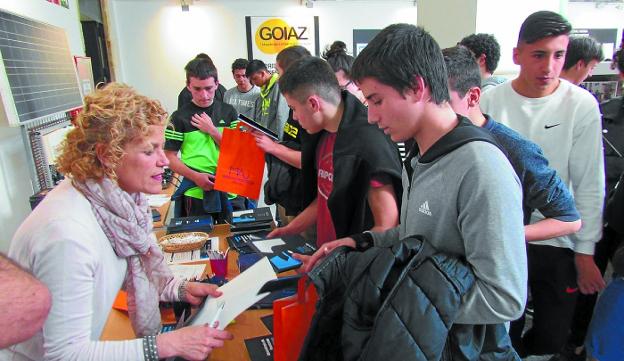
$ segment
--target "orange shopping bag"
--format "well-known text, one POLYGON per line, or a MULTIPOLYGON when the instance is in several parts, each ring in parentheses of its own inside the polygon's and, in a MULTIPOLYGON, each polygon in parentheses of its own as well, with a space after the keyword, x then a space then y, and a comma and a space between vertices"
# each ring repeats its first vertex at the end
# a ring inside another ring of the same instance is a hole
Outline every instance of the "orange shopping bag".
POLYGON ((274 361, 293 361, 299 359, 299 354, 308 331, 310 324, 315 312, 315 308, 318 297, 314 286, 311 282, 306 288, 306 283, 307 277, 303 276, 298 282, 298 291, 296 295, 276 300, 273 304, 273 314, 274 356, 274 361))
POLYGON ((252 134, 236 129, 231 129, 227 128, 223 130, 223 134, 220 146, 220 152, 217 167, 214 189, 232 193, 254 199, 259 198, 263 175, 264 167, 264 153, 256 144, 255 139, 252 134))

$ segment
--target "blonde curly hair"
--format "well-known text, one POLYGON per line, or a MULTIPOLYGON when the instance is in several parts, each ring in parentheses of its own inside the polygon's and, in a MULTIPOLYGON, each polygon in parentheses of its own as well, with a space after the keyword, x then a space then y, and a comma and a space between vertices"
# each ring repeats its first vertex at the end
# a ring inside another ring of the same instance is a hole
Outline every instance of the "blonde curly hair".
POLYGON ((159 125, 164 126, 167 122, 167 113, 158 101, 139 94, 132 87, 118 83, 111 83, 101 89, 97 90, 85 97, 85 105, 76 122, 75 128, 68 132, 67 137, 60 147, 61 153, 57 160, 58 169, 64 174, 70 176, 74 179, 83 182, 88 179, 100 180, 104 177, 108 177, 113 180, 117 178, 114 170, 119 164, 124 153, 124 146, 137 137, 148 136, 150 125, 159 125), (107 166, 101 163, 96 153, 96 144, 104 144, 104 157, 107 161, 107 166))

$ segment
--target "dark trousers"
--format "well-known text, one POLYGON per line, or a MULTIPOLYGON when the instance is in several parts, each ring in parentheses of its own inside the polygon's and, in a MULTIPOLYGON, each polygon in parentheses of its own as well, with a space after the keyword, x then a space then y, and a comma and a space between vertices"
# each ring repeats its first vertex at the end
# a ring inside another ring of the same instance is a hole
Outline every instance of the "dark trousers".
POLYGON ((510 330, 510 336, 514 347, 520 356, 551 354, 558 352, 566 342, 569 333, 578 294, 577 279, 573 250, 550 246, 528 244, 527 248, 528 268, 528 282, 532 297, 534 310, 532 327, 522 336, 522 332, 525 322, 524 316, 512 323, 510 330))
MULTIPOLYGON (((598 294, 594 294, 588 295, 580 294, 578 298, 574 314, 571 332, 567 343, 577 347, 583 346, 589 324, 591 320, 598 294)), ((602 275, 604 275, 609 261, 615 252, 619 243, 619 237, 615 231, 609 227, 605 227, 603 233, 603 237, 597 244, 595 249, 594 260, 602 275)))
POLYGON ((239 196, 238 197, 224 201, 225 205, 219 213, 206 213, 203 200, 191 197, 183 196, 181 198, 183 202, 182 212, 182 216, 200 216, 210 214, 216 223, 223 223, 232 211, 236 211, 254 208, 254 206, 248 206, 246 198, 239 196))

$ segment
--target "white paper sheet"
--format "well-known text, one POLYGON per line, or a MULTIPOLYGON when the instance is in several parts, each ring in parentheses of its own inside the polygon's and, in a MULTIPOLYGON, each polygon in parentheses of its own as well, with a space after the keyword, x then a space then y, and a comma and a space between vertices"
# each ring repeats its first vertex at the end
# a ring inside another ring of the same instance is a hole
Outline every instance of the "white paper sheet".
POLYGON ((247 210, 233 211, 232 213, 232 217, 240 217, 244 215, 251 214, 253 214, 253 209, 249 209, 251 210, 247 210))
POLYGON ((210 241, 210 249, 213 250, 217 251, 221 251, 219 248, 219 237, 210 237, 208 241, 209 243, 210 241))
POLYGON ((189 265, 171 264, 170 263, 169 267, 176 278, 179 278, 187 280, 195 280, 200 279, 206 267, 206 264, 189 265))
POLYGON ((259 295, 257 294, 261 287, 267 282, 277 278, 275 273, 267 257, 263 257, 262 259, 243 272, 220 288, 219 289, 223 294, 217 298, 211 298, 207 299, 197 313, 190 318, 186 325, 203 325, 212 322, 219 304, 225 302, 224 308, 218 319, 219 323, 218 329, 223 330, 233 319, 252 305, 270 293, 266 292, 259 295))
POLYGON ((148 203, 150 207, 157 208, 161 207, 163 205, 169 201, 170 201, 170 196, 166 194, 148 194, 147 197, 148 203))
POLYGON ((255 247, 257 247, 258 250, 263 253, 272 253, 272 247, 286 244, 284 240, 280 238, 274 238, 276 239, 271 239, 255 241, 252 242, 255 247))

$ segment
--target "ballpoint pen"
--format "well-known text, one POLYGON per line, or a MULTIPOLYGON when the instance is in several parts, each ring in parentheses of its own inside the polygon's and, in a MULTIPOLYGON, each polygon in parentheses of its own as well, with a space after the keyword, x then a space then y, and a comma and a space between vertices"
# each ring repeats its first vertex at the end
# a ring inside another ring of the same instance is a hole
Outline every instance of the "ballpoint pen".
POLYGON ((224 302, 219 303, 219 304, 214 317, 212 321, 209 323, 210 327, 215 328, 217 327, 217 322, 218 322, 224 308, 225 304, 225 302, 224 302))

